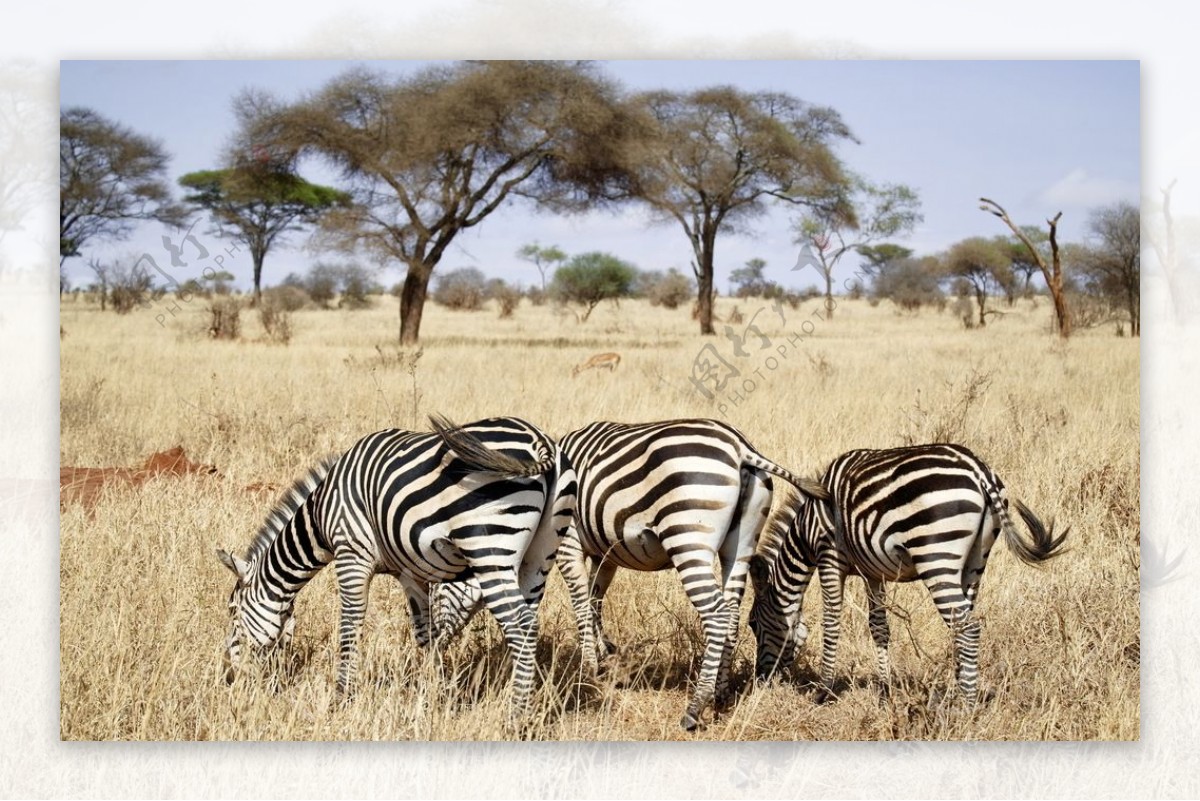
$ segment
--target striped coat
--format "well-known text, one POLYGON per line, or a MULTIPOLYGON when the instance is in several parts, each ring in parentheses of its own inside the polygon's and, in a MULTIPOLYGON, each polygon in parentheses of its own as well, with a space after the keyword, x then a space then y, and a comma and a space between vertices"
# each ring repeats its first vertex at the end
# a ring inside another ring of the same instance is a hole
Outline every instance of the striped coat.
MULTIPOLYGON (((769 511, 772 489, 770 476, 780 477, 808 492, 828 497, 821 485, 799 478, 763 456, 733 427, 715 420, 692 419, 630 425, 598 421, 566 435, 559 445, 577 471, 579 491, 575 524, 566 535, 558 559, 559 568, 567 584, 578 625, 585 673, 595 674, 600 660, 613 648, 601 627, 604 595, 618 567, 641 571, 675 570, 701 620, 706 645, 697 686, 681 721, 685 729, 695 729, 705 708, 714 701, 725 701, 748 565, 769 511), (719 558, 720 574, 714 573, 719 558)), ((438 626, 451 630, 462 625, 472 606, 470 586, 445 587, 439 601, 439 617, 449 622, 438 626)))
POLYGON ((317 571, 333 562, 340 600, 338 692, 350 691, 357 667, 357 639, 366 610, 370 581, 378 573, 396 576, 407 594, 418 645, 430 642, 429 590, 437 582, 472 576, 481 589, 483 602, 498 620, 514 660, 514 717, 525 715, 533 681, 538 609, 550 567, 574 510, 575 476, 552 441, 534 426, 516 418, 491 418, 460 428, 435 417, 433 434, 389 429, 366 436, 341 456, 316 467, 291 488, 260 530, 244 559, 219 551, 219 557, 238 577, 230 599, 231 626, 226 653, 230 681, 244 643, 267 649, 291 636, 293 599, 317 571))
POLYGON ((826 695, 832 690, 844 581, 848 575, 862 576, 867 585, 870 629, 876 644, 879 670, 885 689, 891 676, 887 652, 889 635, 884 599, 884 582, 921 581, 927 587, 943 620, 954 634, 958 684, 969 704, 977 701, 977 660, 980 625, 974 614, 975 601, 990 552, 1001 532, 1013 553, 1024 563, 1037 564, 1060 554, 1066 532, 1056 538, 1019 500, 1014 505, 1034 538, 1025 542, 1011 520, 1006 489, 995 473, 966 447, 950 444, 934 444, 885 450, 854 450, 835 459, 822 478, 832 497, 828 503, 794 503, 770 524, 783 532, 774 552, 755 556, 750 567, 756 593, 750 623, 757 637, 757 674, 765 678, 801 644, 805 632, 799 618, 801 601, 814 569, 818 572, 824 602, 822 676, 826 695))

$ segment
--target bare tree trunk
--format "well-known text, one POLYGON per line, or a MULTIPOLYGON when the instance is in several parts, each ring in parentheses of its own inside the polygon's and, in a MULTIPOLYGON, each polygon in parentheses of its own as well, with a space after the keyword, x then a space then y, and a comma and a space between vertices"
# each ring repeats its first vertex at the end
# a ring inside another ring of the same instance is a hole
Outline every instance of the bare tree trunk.
POLYGON ((1060 252, 1057 241, 1057 224, 1062 215, 1060 210, 1048 223, 1053 266, 1048 266, 1029 238, 1012 222, 1007 213, 998 203, 987 198, 979 198, 982 204, 980 208, 1001 219, 1025 246, 1040 269, 1053 299, 1058 331, 1061 338, 1069 338, 1072 332, 1072 322, 1064 294, 1060 252))
POLYGON ((432 273, 432 266, 422 262, 409 265, 400 299, 400 326, 399 337, 401 345, 414 345, 418 343, 420 326, 430 278, 432 273))

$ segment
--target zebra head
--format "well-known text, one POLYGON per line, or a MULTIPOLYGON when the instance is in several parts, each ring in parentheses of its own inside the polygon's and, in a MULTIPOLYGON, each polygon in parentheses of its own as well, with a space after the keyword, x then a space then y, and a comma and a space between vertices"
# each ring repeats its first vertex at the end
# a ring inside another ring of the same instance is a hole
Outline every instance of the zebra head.
POLYGON ((280 645, 286 647, 291 641, 295 627, 291 603, 280 606, 266 597, 258 598, 250 591, 254 587, 252 563, 218 548, 217 554, 222 563, 234 573, 237 579, 229 598, 230 631, 227 638, 224 659, 226 684, 232 683, 241 659, 242 644, 247 643, 257 650, 266 651, 280 645))
MULTIPOLYGON (((780 667, 781 661, 785 666, 794 656, 797 645, 794 641, 794 629, 789 625, 788 616, 780 604, 776 590, 774 574, 776 566, 774 561, 761 554, 751 557, 749 570, 754 589, 754 599, 749 618, 749 625, 756 639, 756 679, 766 680, 780 667)), ((807 630, 800 621, 797 614, 797 622, 802 632, 801 646, 807 637, 807 630)))

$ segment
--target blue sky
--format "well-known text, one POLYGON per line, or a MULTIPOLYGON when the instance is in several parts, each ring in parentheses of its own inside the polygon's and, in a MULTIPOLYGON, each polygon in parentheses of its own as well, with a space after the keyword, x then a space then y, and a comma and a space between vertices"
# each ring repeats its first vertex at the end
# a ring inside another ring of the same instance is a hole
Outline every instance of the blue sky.
MULTIPOLYGON (((727 83, 748 90, 776 90, 838 109, 861 143, 841 146, 840 155, 851 168, 873 180, 905 183, 918 190, 926 221, 904 242, 919 253, 933 253, 966 236, 1004 234, 1002 223, 978 209, 977 197, 985 195, 1000 201, 1018 223, 1038 224, 1061 209, 1060 233, 1065 242, 1084 238, 1088 208, 1118 200, 1138 203, 1140 178, 1139 99, 1140 70, 1137 61, 602 61, 603 70, 631 90, 657 88, 688 89, 727 83)), ((215 165, 234 124, 229 101, 239 90, 255 86, 293 100, 361 61, 63 61, 61 71, 60 103, 87 106, 140 132, 161 139, 171 156, 171 177, 215 165)), ((539 281, 536 269, 513 255, 525 243, 555 244, 569 253, 606 250, 645 269, 688 268, 692 251, 677 224, 651 224, 643 210, 633 206, 618 212, 558 218, 515 203, 459 237, 438 270, 469 266, 527 285, 539 281)), ((729 272, 755 256, 767 260, 769 277, 797 288, 816 282, 815 272, 790 273, 798 248, 792 242, 789 211, 781 209, 754 221, 751 232, 717 241, 717 285, 725 291, 729 272)), ((90 281, 86 255, 108 258, 162 253, 162 227, 147 223, 128 241, 89 248, 89 253, 67 262, 68 277, 81 285, 90 281)), ((287 245, 267 255, 263 283, 271 284, 321 258, 344 258, 307 249, 308 234, 293 234, 287 245)), ((227 262, 243 287, 249 286, 250 262, 244 252, 227 262)), ((373 68, 399 74, 419 69, 424 62, 364 62, 373 68)), ((302 170, 313 180, 336 183, 336 177, 315 161, 302 170)), ((402 278, 404 268, 394 264, 379 271, 380 280, 388 286, 402 278)), ((212 252, 222 247, 202 222, 193 229, 212 252)), ((850 276, 856 264, 841 265, 839 278, 850 276)))

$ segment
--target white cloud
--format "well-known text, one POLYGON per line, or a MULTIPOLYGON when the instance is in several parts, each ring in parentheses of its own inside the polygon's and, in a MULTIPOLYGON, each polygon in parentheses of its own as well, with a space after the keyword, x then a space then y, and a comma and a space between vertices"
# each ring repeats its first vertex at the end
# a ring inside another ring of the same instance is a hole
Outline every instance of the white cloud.
POLYGON ((1049 205, 1064 207, 1089 207, 1107 204, 1121 200, 1137 201, 1139 194, 1139 188, 1136 183, 1123 180, 1094 176, 1082 168, 1076 168, 1038 194, 1038 200, 1049 205))

